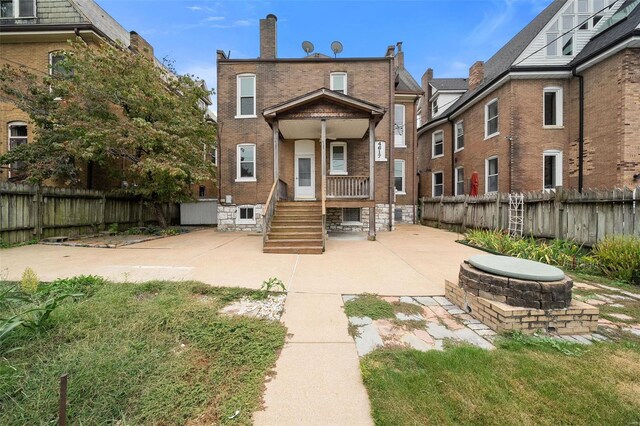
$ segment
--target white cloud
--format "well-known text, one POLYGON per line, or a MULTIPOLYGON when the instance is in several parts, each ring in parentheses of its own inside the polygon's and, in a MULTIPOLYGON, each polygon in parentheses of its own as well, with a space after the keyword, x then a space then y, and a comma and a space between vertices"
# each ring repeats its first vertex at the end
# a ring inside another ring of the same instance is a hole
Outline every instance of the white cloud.
POLYGON ((484 44, 492 40, 491 39, 504 25, 509 23, 514 16, 515 12, 514 4, 514 0, 500 0, 498 1, 493 1, 494 6, 489 10, 485 11, 483 18, 479 24, 472 30, 470 35, 466 38, 468 42, 477 45, 484 44))
POLYGON ((221 16, 210 16, 205 19, 206 22, 219 21, 221 21, 225 19, 225 17, 221 16))

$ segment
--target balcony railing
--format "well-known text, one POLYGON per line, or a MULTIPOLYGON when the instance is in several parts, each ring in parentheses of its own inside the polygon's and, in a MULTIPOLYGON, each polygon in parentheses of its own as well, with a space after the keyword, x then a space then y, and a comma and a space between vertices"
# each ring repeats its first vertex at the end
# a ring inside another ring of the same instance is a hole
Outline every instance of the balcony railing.
POLYGON ((368 176, 327 176, 327 198, 354 198, 356 199, 369 198, 370 194, 370 180, 368 176))

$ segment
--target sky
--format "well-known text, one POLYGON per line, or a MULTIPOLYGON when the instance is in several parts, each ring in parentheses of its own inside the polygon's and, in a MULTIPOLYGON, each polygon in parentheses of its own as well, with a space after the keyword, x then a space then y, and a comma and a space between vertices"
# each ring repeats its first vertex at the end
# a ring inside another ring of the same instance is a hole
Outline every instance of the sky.
POLYGON ((270 13, 277 15, 278 57, 303 57, 302 41, 311 41, 315 47, 314 53, 332 54, 330 47, 333 40, 341 41, 344 48, 341 57, 384 56, 387 47, 402 40, 406 68, 418 82, 427 68, 433 68, 435 77, 467 77, 469 68, 477 59, 485 61, 547 6, 552 0, 400 0, 396 1, 360 0, 327 1, 307 0, 288 0, 272 1, 244 0, 204 1, 192 0, 97 0, 102 7, 129 31, 135 30, 154 46, 156 58, 172 60, 178 72, 192 74, 204 79, 211 90, 216 88, 216 50, 229 51, 232 59, 259 57, 259 20, 270 13))

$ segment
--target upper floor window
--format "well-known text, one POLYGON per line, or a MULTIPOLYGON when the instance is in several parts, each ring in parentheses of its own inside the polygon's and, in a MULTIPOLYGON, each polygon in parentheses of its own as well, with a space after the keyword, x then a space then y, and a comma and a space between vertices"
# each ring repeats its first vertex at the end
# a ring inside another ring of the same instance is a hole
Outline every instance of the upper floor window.
POLYGON ((499 134, 499 130, 498 123, 499 125, 498 116, 498 99, 494 99, 485 105, 485 139, 499 134))
POLYGON ((332 142, 330 145, 330 174, 335 175, 347 175, 347 144, 344 142, 332 142))
POLYGON ((330 74, 330 89, 343 94, 347 94, 347 73, 343 72, 335 72, 330 74))
POLYGON ((444 155, 444 132, 440 130, 433 133, 432 136, 432 158, 440 157, 444 155))
POLYGON ((55 51, 49 53, 49 74, 55 77, 59 77, 63 78, 73 76, 73 70, 68 68, 64 64, 65 55, 63 51, 55 51))
MULTIPOLYGON (((9 136, 8 145, 8 149, 11 150, 16 148, 21 145, 28 143, 28 128, 26 123, 22 122, 11 122, 8 126, 8 132, 9 136)), ((21 162, 17 162, 10 165, 9 177, 17 177, 23 171, 25 164, 21 162)))
POLYGON ((237 146, 237 181, 256 181, 256 144, 241 144, 237 146))
POLYGON ((237 76, 237 117, 256 117, 256 76, 252 74, 242 74, 237 76))
POLYGON ((544 127, 559 127, 563 125, 563 111, 562 88, 552 87, 552 88, 543 88, 543 107, 544 127))
POLYGON ((431 103, 432 117, 435 117, 438 113, 438 101, 437 96, 431 103))
POLYGON ((396 193, 401 194, 406 194, 405 187, 405 160, 394 160, 394 182, 396 193))
POLYGON ((455 150, 458 151, 464 149, 464 128, 463 121, 458 121, 455 125, 455 150))
POLYGON ((0 18, 9 18, 13 19, 18 18, 32 18, 36 16, 36 0, 0 0, 0 18))
POLYGON ((395 104, 394 115, 395 113, 394 132, 394 147, 406 147, 405 134, 405 105, 399 104, 395 104))

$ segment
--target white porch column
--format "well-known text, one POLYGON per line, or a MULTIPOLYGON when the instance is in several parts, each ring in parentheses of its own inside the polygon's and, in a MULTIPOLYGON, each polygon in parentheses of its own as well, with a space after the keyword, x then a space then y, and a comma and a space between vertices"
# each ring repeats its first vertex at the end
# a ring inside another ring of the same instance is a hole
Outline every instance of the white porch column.
POLYGON ((272 127, 273 129, 273 157, 274 165, 273 170, 274 178, 274 182, 278 181, 279 177, 279 121, 275 120, 272 127))
MULTIPOLYGON (((375 200, 375 125, 373 118, 369 118, 369 139, 370 145, 369 156, 370 162, 369 173, 370 197, 369 195, 370 200, 375 200)), ((375 201, 373 207, 369 207, 369 232, 368 239, 372 241, 376 240, 376 226, 375 201)))

